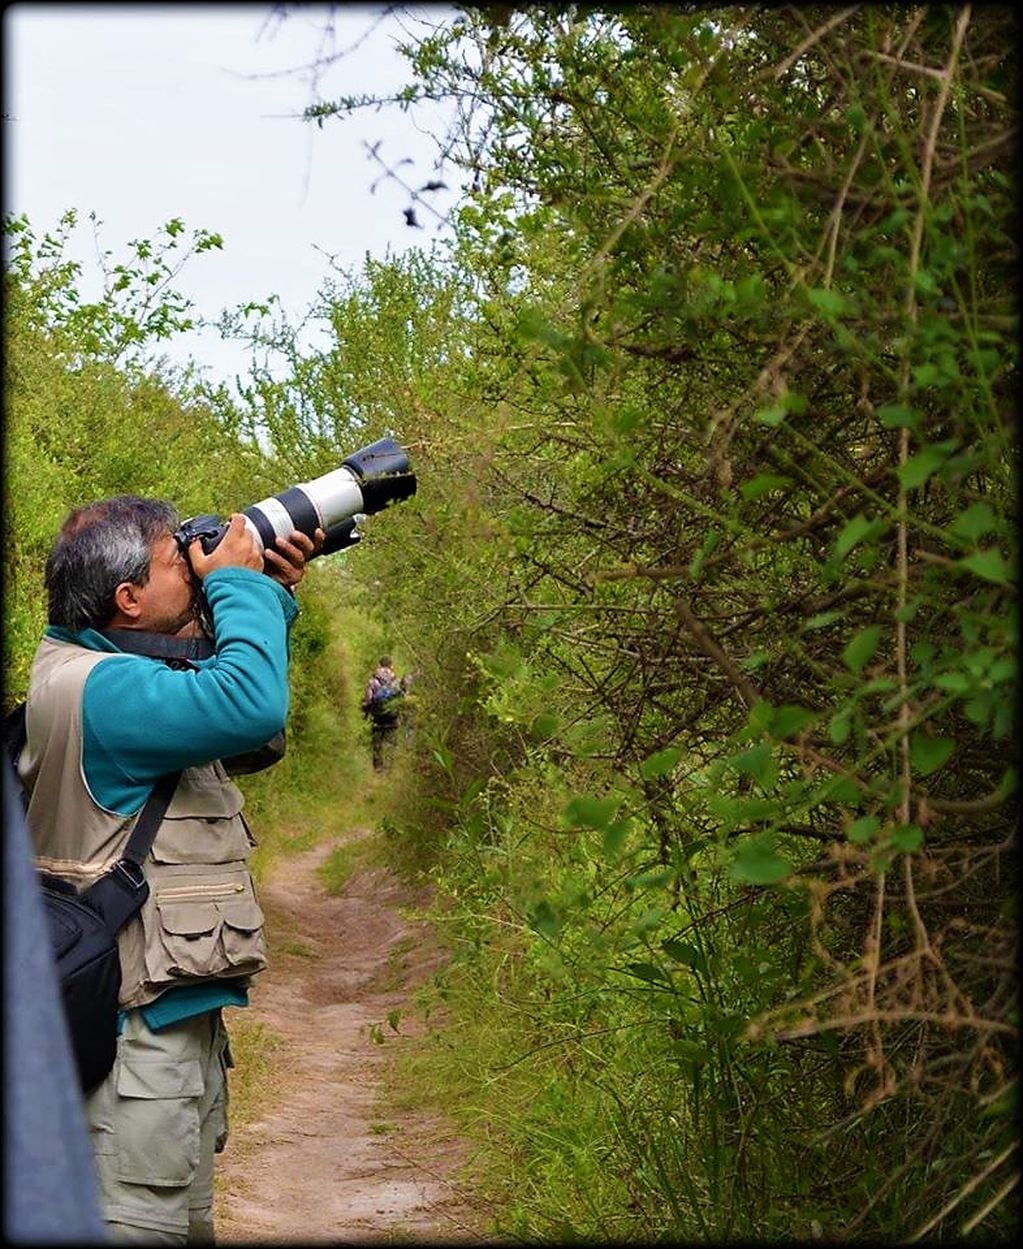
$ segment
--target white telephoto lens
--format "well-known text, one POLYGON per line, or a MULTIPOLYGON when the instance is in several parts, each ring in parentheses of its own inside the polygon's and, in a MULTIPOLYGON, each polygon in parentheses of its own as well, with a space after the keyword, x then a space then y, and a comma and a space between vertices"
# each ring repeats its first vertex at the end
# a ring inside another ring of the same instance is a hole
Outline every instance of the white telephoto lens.
POLYGON ((355 515, 363 510, 363 496, 357 478, 349 468, 342 466, 312 481, 301 483, 298 487, 311 501, 320 519, 320 527, 325 530, 339 522, 355 515))
MULTIPOLYGON (((272 529, 276 537, 288 537, 295 527, 290 515, 280 502, 275 498, 271 497, 254 506, 272 529)), ((246 516, 246 524, 260 542, 265 541, 265 535, 261 535, 251 518, 246 516)))

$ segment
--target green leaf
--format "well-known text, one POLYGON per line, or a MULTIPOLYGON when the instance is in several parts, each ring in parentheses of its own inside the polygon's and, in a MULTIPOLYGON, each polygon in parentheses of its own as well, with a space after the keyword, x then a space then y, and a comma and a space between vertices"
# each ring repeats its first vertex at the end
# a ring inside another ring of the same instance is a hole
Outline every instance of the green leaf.
POLYGON ((661 907, 652 907, 630 923, 629 932, 634 936, 641 939, 661 926, 669 912, 661 907))
POLYGON ((627 407, 616 412, 612 418, 612 427, 618 434, 627 435, 643 421, 643 411, 637 407, 627 407))
POLYGON ((671 1050, 674 1055, 690 1063, 701 1065, 710 1060, 712 1053, 707 1047, 685 1038, 673 1038, 671 1042, 671 1050))
POLYGON ((727 831, 745 824, 761 820, 765 820, 776 814, 776 803, 774 799, 762 798, 730 798, 724 795, 711 793, 706 799, 707 807, 720 823, 722 831, 727 831))
POLYGON ((617 857, 632 827, 632 821, 627 819, 610 823, 605 829, 602 841, 602 849, 605 856, 609 858, 617 857))
POLYGON ((784 488, 790 485, 790 479, 777 474, 765 472, 759 474, 741 486, 740 493, 745 500, 751 501, 770 491, 784 488))
POLYGON ((520 338, 526 341, 538 341, 555 348, 564 349, 571 341, 571 336, 556 328, 541 309, 535 306, 526 306, 518 314, 516 329, 520 338))
POLYGON ((910 759, 913 770, 920 776, 928 776, 946 763, 953 753, 955 743, 949 738, 933 738, 921 733, 914 733, 910 740, 910 759))
POLYGON ((928 445, 898 468, 897 472, 901 483, 907 490, 921 487, 945 462, 958 444, 956 440, 949 440, 945 442, 928 445))
POLYGON ((793 736, 816 719, 816 714, 798 705, 784 705, 776 710, 770 731, 773 737, 778 740, 784 740, 793 736))
POLYGON ((923 843, 924 835, 921 827, 915 824, 899 825, 891 834, 890 843, 895 849, 909 853, 917 851, 923 843))
POLYGON ((829 733, 831 741, 835 744, 842 744, 848 739, 851 729, 852 707, 845 706, 835 713, 829 724, 829 733))
POLYGON ((570 827, 587 827, 599 830, 605 830, 613 819, 619 804, 617 799, 610 797, 578 796, 567 802, 563 812, 563 818, 570 827))
POLYGON ((836 557, 841 560, 862 540, 875 529, 876 522, 872 521, 861 513, 858 513, 850 519, 839 534, 835 542, 834 552, 836 557))
POLYGON ((658 887, 668 884, 677 880, 677 873, 673 867, 657 867, 636 874, 627 878, 625 884, 631 890, 642 890, 654 887, 658 887))
POLYGON ((1019 1094, 1018 1083, 1012 1082, 1001 1091, 996 1098, 985 1107, 982 1113, 984 1117, 1010 1117, 1018 1123, 1019 1094))
POLYGON ((951 525, 950 530, 953 534, 969 541, 975 541, 985 534, 994 530, 999 527, 999 523, 990 506, 985 502, 976 502, 959 515, 951 525))
POLYGON ((983 678, 989 670, 996 657, 996 652, 989 646, 981 646, 976 649, 964 653, 962 657, 966 670, 972 675, 979 678, 983 678))
POLYGON ((661 985, 673 989, 673 982, 667 974, 655 965, 647 962, 634 962, 627 965, 626 970, 632 975, 648 983, 661 985))
POLYGON ((723 830, 727 830, 735 826, 741 818, 739 801, 720 793, 710 792, 706 796, 707 807, 718 822, 723 830))
POLYGON ((806 294, 808 301, 819 311, 828 316, 840 316, 847 310, 848 302, 841 293, 827 288, 808 288, 806 294))
POLYGON ((682 753, 681 748, 670 746, 651 755, 640 763, 639 768, 641 776, 647 779, 651 779, 662 776, 670 772, 678 762, 682 753))
POLYGON ((556 935, 560 925, 555 911, 546 900, 541 900, 529 915, 529 922, 531 927, 540 934, 549 937, 556 935))
POLYGON ((859 844, 869 841, 877 831, 881 824, 880 818, 874 815, 858 818, 849 828, 846 835, 849 841, 859 844))
POLYGON ((934 687, 946 690, 953 693, 965 693, 973 688, 973 684, 967 674, 961 671, 950 671, 936 676, 932 683, 934 687))
POLYGON ((735 289, 737 300, 744 302, 762 303, 766 296, 766 286, 763 277, 757 272, 737 281, 735 289))
POLYGON ((775 405, 759 410, 756 414, 755 419, 760 423, 772 427, 777 427, 784 421, 787 414, 785 407, 779 405, 775 405))
POLYGON ((758 699, 750 709, 745 727, 742 735, 745 740, 754 739, 760 736, 769 729, 774 717, 775 710, 771 703, 764 699, 758 699))
POLYGON ((742 883, 758 885, 767 885, 776 884, 790 874, 792 867, 791 863, 777 853, 770 841, 759 838, 747 840, 740 844, 733 859, 729 874, 731 878, 742 883))
POLYGON ((862 797, 860 788, 850 776, 836 775, 829 778, 822 783, 818 791, 820 802, 835 802, 841 804, 850 804, 859 802, 862 797))
POLYGON ((855 674, 859 674, 876 651, 880 640, 882 630, 880 625, 871 625, 860 631, 848 644, 843 651, 842 658, 847 667, 855 674))
POLYGON ((776 777, 777 769, 770 744, 763 742, 752 748, 733 757, 729 761, 738 772, 748 775, 763 785, 776 777))
POLYGON ((934 363, 927 362, 914 367, 912 371, 914 384, 920 388, 925 388, 933 385, 942 379, 943 375, 941 371, 934 363))
POLYGON ((700 548, 693 557, 689 566, 689 573, 694 579, 698 576, 706 559, 711 555, 716 548, 720 540, 720 532, 716 529, 709 529, 706 534, 700 548))
POLYGON ((932 294, 937 293, 940 289, 934 277, 928 270, 920 269, 914 274, 914 284, 917 290, 925 294, 932 294))
POLYGON ((908 222, 910 214, 906 208, 898 207, 891 212, 884 220, 879 227, 879 233, 888 235, 892 234, 903 227, 908 222))
POLYGON ((704 955, 692 944, 674 939, 667 939, 661 943, 662 950, 674 961, 697 971, 707 971, 707 964, 704 955))
POLYGON ((801 415, 807 411, 809 404, 808 398, 800 392, 788 390, 783 393, 780 399, 781 406, 784 407, 786 411, 801 415))
POLYGON ((966 357, 976 372, 989 375, 995 372, 1004 359, 1003 352, 989 348, 981 348, 966 352, 966 357))
POLYGON ((803 631, 814 630, 825 627, 842 618, 843 614, 841 610, 832 610, 817 614, 808 619, 802 626, 803 631))
POLYGON ((906 428, 915 429, 919 427, 921 418, 919 414, 904 404, 891 404, 878 407, 876 413, 882 425, 886 428, 906 428))
POLYGON ((1012 569, 998 548, 989 548, 974 553, 960 560, 959 564, 979 577, 998 584, 1012 584, 1012 569))
POLYGON ((531 736, 537 741, 543 741, 548 740, 555 735, 559 726, 559 717, 551 712, 542 712, 535 717, 530 727, 531 736))
POLYGON ((963 706, 964 714, 974 723, 982 727, 986 725, 991 718, 993 709, 994 695, 992 691, 980 690, 963 706))
POLYGON ((503 643, 496 650, 491 653, 479 656, 479 662, 486 672, 495 677, 508 677, 517 673, 523 664, 522 655, 515 646, 509 643, 503 643))

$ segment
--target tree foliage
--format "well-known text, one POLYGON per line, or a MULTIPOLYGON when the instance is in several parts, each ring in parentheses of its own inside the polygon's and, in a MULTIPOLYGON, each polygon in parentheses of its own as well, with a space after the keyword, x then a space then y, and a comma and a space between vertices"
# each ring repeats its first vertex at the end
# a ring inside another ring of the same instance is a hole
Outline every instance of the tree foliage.
MULTIPOLYGON (((431 1071, 501 1168, 502 1229, 531 1239, 920 1239, 1005 1235, 1013 1225, 1016 1071, 1016 556, 1015 21, 1008 7, 564 6, 470 7, 407 49, 414 78, 399 102, 448 98, 459 107, 447 154, 471 179, 450 246, 330 274, 302 326, 289 325, 271 303, 240 308, 221 328, 251 342, 254 368, 240 391, 173 388, 124 367, 116 288, 82 321, 58 248, 8 267, 10 449, 24 487, 8 503, 18 656, 36 620, 23 570, 38 570, 41 534, 72 498, 151 481, 196 509, 219 511, 331 468, 358 444, 391 432, 411 449, 420 489, 399 511, 372 517, 311 617, 298 719, 322 750, 327 713, 316 689, 329 635, 372 613, 374 629, 344 644, 362 662, 381 643, 420 673, 412 783, 391 800, 397 825, 433 878, 455 957, 435 987, 446 1008, 431 1071), (124 413, 115 437, 96 414, 124 413), (327 345, 303 346, 314 325, 327 345)), ((145 302, 146 263, 168 275, 169 254, 136 248, 124 297, 151 339, 187 312, 170 297, 162 321, 145 302)), ((320 125, 355 106, 345 100, 309 115, 320 125)), ((352 703, 351 681, 329 687, 352 703)))
POLYGON ((186 228, 176 217, 160 229, 155 240, 134 239, 123 263, 99 246, 101 295, 91 302, 81 294, 87 276, 65 253, 77 216, 69 211, 54 230, 39 237, 26 217, 6 218, 5 319, 5 670, 7 704, 24 696, 33 655, 47 618, 42 574, 56 531, 70 510, 111 494, 130 493, 168 498, 184 516, 202 513, 226 514, 254 500, 256 483, 280 490, 281 465, 270 464, 254 438, 246 439, 237 405, 223 389, 196 385, 158 353, 169 337, 191 326, 191 305, 172 285, 185 260, 219 244, 218 236, 194 230, 192 244, 180 262, 171 256, 186 228))
MULTIPOLYGON (((458 387, 419 415, 445 462, 430 461, 431 494, 386 600, 396 617, 422 622, 415 649, 427 664, 448 646, 470 701, 435 727, 434 758, 460 828, 443 863, 476 950, 507 951, 508 916, 519 934, 513 996, 530 996, 523 1050, 564 1055, 559 1076, 581 1108, 587 1055, 597 1064, 616 1137, 602 1141, 622 1178, 643 1158, 642 1180, 573 1230, 582 1234, 775 1235, 824 1223, 838 1236, 981 1228, 1011 1185, 1015 1021, 1015 435, 1010 415, 1016 376, 1013 17, 1005 8, 531 7, 470 9, 413 51, 420 94, 464 102, 461 160, 477 187, 460 214, 455 261, 475 299, 458 387), (699 1156, 718 1212, 697 1214, 681 1195, 699 1156), (646 1038, 626 1060, 602 1039, 624 1028, 646 1038), (457 491, 474 507, 471 540, 457 491), (858 1174, 840 1163, 854 1140, 858 1174)), ((552 1232, 538 1195, 527 1229, 552 1232)))

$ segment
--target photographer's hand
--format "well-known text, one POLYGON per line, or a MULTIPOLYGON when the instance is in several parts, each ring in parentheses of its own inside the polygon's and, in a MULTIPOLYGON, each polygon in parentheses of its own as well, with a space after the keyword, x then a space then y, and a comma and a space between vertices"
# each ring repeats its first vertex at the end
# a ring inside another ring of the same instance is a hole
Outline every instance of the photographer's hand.
POLYGON ((201 539, 194 540, 187 549, 193 574, 201 581, 215 569, 232 566, 246 567, 258 571, 263 571, 263 552, 259 541, 246 524, 246 519, 242 513, 233 513, 230 518, 229 526, 223 538, 208 555, 203 550, 201 539))
POLYGON ((321 550, 325 540, 325 532, 317 527, 312 538, 297 530, 292 532, 289 539, 279 537, 275 540, 277 549, 267 548, 264 554, 266 563, 264 569, 268 576, 277 581, 287 589, 292 590, 303 578, 307 561, 321 550))

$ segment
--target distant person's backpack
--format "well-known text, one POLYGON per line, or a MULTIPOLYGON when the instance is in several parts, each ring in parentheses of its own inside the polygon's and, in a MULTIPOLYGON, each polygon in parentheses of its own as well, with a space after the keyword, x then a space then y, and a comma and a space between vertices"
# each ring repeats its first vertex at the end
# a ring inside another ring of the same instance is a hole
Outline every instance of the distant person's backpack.
POLYGON ((378 668, 368 684, 362 705, 364 713, 377 722, 391 722, 397 718, 398 705, 402 692, 400 685, 393 671, 388 668, 378 668))
MULTIPOLYGON (((137 819, 121 860, 80 894, 71 883, 41 871, 37 873, 43 899, 70 1038, 83 1092, 88 1092, 106 1078, 115 1060, 121 974, 117 940, 118 931, 138 912, 150 892, 142 866, 180 777, 180 771, 160 778, 137 819)), ((24 702, 4 718, 4 744, 17 775, 17 761, 27 740, 24 702)))
POLYGON ((399 696, 401 692, 400 688, 397 683, 389 681, 381 681, 374 691, 372 698, 373 705, 377 708, 385 708, 389 702, 399 696))

